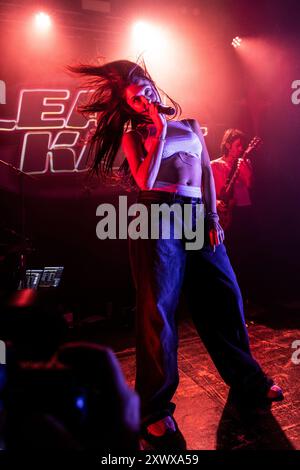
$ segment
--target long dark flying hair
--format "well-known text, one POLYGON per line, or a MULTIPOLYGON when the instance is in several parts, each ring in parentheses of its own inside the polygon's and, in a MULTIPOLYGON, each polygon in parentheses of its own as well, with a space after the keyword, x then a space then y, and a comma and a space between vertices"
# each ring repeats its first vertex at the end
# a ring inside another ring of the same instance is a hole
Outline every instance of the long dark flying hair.
MULTIPOLYGON (((116 174, 113 174, 114 161, 121 144, 122 136, 129 128, 135 129, 137 125, 145 123, 145 117, 134 111, 127 103, 124 96, 126 87, 142 79, 146 79, 158 90, 143 61, 141 65, 127 60, 119 60, 100 65, 79 65, 66 67, 69 71, 82 76, 86 79, 82 86, 84 89, 93 90, 87 103, 77 109, 88 118, 92 114, 96 114, 96 129, 91 133, 88 160, 92 160, 90 167, 91 174, 95 173, 107 182, 107 176, 118 179, 127 185, 136 187, 126 158, 116 174)), ((182 112, 180 106, 165 93, 163 92, 173 105, 176 111, 175 118, 182 112)))

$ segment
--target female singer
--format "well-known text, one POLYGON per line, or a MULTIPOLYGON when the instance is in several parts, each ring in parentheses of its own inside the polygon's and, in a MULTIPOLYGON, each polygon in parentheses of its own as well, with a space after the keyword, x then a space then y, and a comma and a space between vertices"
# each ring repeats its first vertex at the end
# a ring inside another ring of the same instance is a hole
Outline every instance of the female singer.
POLYGON ((138 201, 150 209, 152 204, 190 204, 192 208, 192 224, 196 224, 195 207, 204 202, 205 212, 205 241, 202 249, 186 250, 183 239, 173 238, 143 239, 129 240, 131 268, 136 289, 136 388, 141 400, 142 434, 144 439, 153 449, 185 449, 185 441, 173 416, 175 404, 171 401, 179 382, 177 360, 178 337, 175 313, 183 283, 186 289, 186 299, 198 332, 220 374, 236 396, 242 397, 249 404, 261 399, 268 401, 283 399, 282 391, 262 370, 251 354, 244 317, 241 293, 223 243, 224 235, 217 216, 215 187, 207 148, 198 122, 192 119, 178 120, 179 105, 169 98, 176 111, 174 118, 167 120, 159 91, 145 67, 129 61, 121 60, 98 66, 84 66, 72 67, 73 71, 90 78, 87 86, 95 90, 91 100, 82 110, 87 113, 97 113, 97 126, 91 142, 92 169, 104 175, 110 174, 118 150, 121 144, 126 157, 121 169, 124 179, 129 177, 139 190, 138 201))

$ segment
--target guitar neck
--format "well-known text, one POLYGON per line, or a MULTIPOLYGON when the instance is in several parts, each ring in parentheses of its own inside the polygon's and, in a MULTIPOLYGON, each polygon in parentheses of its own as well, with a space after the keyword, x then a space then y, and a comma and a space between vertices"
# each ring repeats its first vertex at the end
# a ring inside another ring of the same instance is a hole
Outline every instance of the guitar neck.
POLYGON ((239 174, 239 168, 237 167, 232 175, 229 180, 230 181, 227 181, 225 186, 224 189, 224 198, 225 202, 229 202, 230 198, 231 198, 233 186, 239 174))
MULTIPOLYGON (((237 167, 234 172, 230 179, 227 183, 225 187, 225 193, 230 193, 235 182, 238 177, 240 172, 240 168, 238 167, 237 167)), ((247 149, 243 154, 241 158, 243 160, 245 160, 248 154, 247 149)))

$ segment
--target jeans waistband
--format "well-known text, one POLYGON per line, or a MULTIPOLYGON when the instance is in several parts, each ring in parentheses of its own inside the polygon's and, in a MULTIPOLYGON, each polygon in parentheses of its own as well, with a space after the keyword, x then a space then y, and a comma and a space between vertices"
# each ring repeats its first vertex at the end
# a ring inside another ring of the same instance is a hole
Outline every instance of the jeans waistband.
POLYGON ((163 191, 141 190, 138 195, 138 202, 148 201, 151 202, 172 203, 179 202, 197 204, 202 204, 204 200, 200 197, 196 197, 184 196, 177 193, 174 193, 163 191))

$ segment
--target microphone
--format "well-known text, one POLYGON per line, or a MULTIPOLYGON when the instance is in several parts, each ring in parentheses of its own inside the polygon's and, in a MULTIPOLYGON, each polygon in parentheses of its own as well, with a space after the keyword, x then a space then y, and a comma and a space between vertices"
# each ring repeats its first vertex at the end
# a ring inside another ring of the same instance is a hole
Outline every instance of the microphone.
POLYGON ((172 107, 165 106, 160 104, 158 104, 157 107, 159 113, 164 114, 170 116, 174 115, 175 113, 175 109, 172 107))

